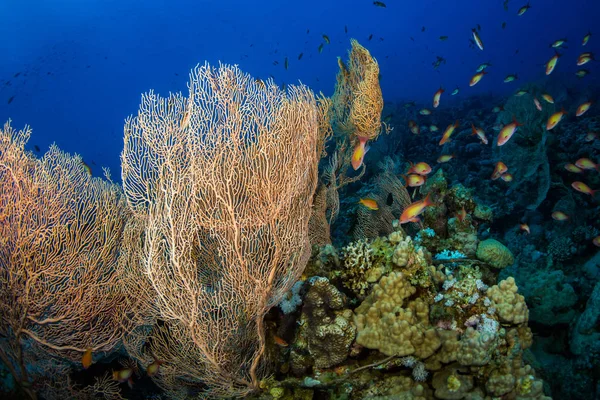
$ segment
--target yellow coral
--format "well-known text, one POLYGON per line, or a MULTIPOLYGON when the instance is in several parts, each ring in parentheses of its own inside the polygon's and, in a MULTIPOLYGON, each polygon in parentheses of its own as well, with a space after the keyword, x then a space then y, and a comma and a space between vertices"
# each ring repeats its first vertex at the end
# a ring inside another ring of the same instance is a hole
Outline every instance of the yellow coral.
POLYGON ((508 248, 498 241, 493 239, 488 239, 479 243, 476 254, 478 259, 497 269, 502 269, 513 264, 514 262, 514 258, 512 253, 508 248))
POLYGON ((436 331, 429 323, 429 306, 421 298, 404 304, 407 299, 417 291, 406 279, 405 275, 400 272, 393 272, 379 280, 379 284, 375 285, 371 293, 355 311, 355 322, 358 330, 357 343, 369 348, 376 349, 387 355, 404 356, 413 354, 418 357, 423 358, 429 357, 440 347, 441 343, 436 331))
POLYGON ((518 289, 512 276, 504 280, 497 285, 490 287, 487 291, 487 295, 492 301, 501 322, 505 323, 520 324, 528 322, 529 312, 524 297, 517 293, 518 289))

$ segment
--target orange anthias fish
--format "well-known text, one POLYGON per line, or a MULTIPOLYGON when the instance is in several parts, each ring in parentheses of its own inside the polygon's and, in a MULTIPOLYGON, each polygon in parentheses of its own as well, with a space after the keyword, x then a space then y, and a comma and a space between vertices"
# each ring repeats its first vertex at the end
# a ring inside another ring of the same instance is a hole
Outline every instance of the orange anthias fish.
POLYGON ((412 187, 417 187, 421 186, 425 183, 426 179, 424 175, 412 174, 408 174, 410 175, 402 175, 402 176, 406 182, 404 186, 407 187, 407 186, 412 187))
POLYGON ((153 362, 147 367, 146 372, 148 376, 152 377, 157 375, 160 369, 160 367, 163 363, 162 361, 156 360, 153 362))
POLYGON ((587 32, 589 33, 585 35, 582 41, 582 46, 586 46, 591 36, 591 32, 587 32))
POLYGON ((502 128, 497 138, 497 146, 501 146, 505 144, 513 135, 516 131, 518 127, 523 125, 517 121, 515 117, 513 117, 513 121, 502 128))
POLYGON ((554 220, 559 221, 565 221, 569 219, 569 216, 563 212, 561 211, 554 211, 551 215, 554 220))
POLYGON ((472 135, 474 135, 478 136, 482 143, 487 145, 488 144, 488 140, 482 128, 476 128, 472 122, 472 135))
POLYGON ((594 196, 594 194, 600 189, 593 190, 588 186, 584 183, 579 181, 574 181, 571 186, 576 190, 585 194, 590 194, 588 195, 594 196))
POLYGON ((451 155, 444 155, 440 156, 437 160, 438 163, 444 163, 448 162, 456 156, 453 154, 449 154, 451 155))
POLYGON ((478 34, 476 29, 472 29, 472 32, 473 38, 476 44, 480 50, 483 50, 484 48, 483 44, 478 34))
POLYGON ((582 169, 575 165, 571 163, 569 163, 564 166, 564 167, 567 171, 575 173, 582 173, 583 171, 582 169))
POLYGON ((430 193, 425 198, 425 199, 417 201, 411 204, 405 208, 400 218, 400 224, 404 224, 410 222, 419 222, 420 220, 419 215, 424 211, 426 207, 434 204, 430 199, 430 193))
POLYGON ((597 164, 588 158, 579 158, 575 163, 576 166, 582 169, 587 170, 595 169, 596 171, 600 171, 600 164, 597 164))
POLYGON ((413 120, 409 120, 408 124, 410 131, 414 134, 419 134, 420 132, 420 128, 418 124, 414 121, 413 120))
POLYGON ((508 173, 505 173, 500 176, 500 178, 505 182, 511 182, 513 181, 513 177, 512 174, 508 173))
POLYGON ((87 348, 82 357, 82 364, 84 368, 84 369, 88 369, 91 366, 93 357, 92 356, 92 350, 91 348, 87 348))
POLYGON ((600 247, 600 236, 598 236, 594 238, 593 241, 592 241, 595 246, 600 247))
POLYGON ((521 16, 531 8, 530 4, 528 2, 526 5, 521 7, 518 11, 517 15, 520 16, 521 16))
POLYGON ((409 174, 414 173, 420 175, 426 175, 430 173, 432 169, 431 168, 428 164, 424 162, 420 162, 416 164, 409 162, 410 163, 410 167, 406 174, 409 174))
POLYGON ((285 340, 278 336, 274 335, 273 338, 274 338, 274 342, 279 346, 283 347, 287 347, 288 345, 288 344, 285 340))
POLYGON ((557 53, 546 63, 546 69, 545 71, 546 75, 550 75, 554 70, 561 54, 557 53))
POLYGON ((501 161, 499 161, 498 163, 497 161, 495 168, 491 177, 492 180, 496 180, 501 177, 500 176, 508 171, 508 169, 506 165, 501 161))
POLYGON ((524 231, 528 234, 530 234, 530 229, 528 225, 529 224, 522 223, 524 224, 520 224, 520 229, 524 231))
POLYGON ((436 108, 438 107, 440 103, 440 99, 441 95, 444 91, 444 90, 441 86, 435 93, 433 97, 433 107, 436 108))
POLYGON ((536 107, 539 110, 537 111, 542 111, 542 107, 539 101, 535 96, 534 99, 534 103, 536 107))
POLYGON ((554 104, 554 100, 552 96, 546 93, 544 93, 543 95, 542 93, 542 98, 547 102, 551 104, 554 104))
POLYGON ((373 199, 368 198, 364 198, 359 200, 359 203, 371 210, 378 210, 379 208, 377 202, 373 199))
POLYGON ((582 104, 577 108, 576 115, 577 117, 581 116, 586 112, 587 112, 592 104, 591 100, 582 104))
POLYGON ((474 74, 470 81, 469 86, 471 86, 471 87, 477 84, 487 72, 484 71, 474 74))
POLYGON ((562 110, 555 113, 550 116, 547 122, 546 129, 549 130, 553 129, 561 120, 567 113, 564 109, 560 109, 562 110))
POLYGON ((464 205, 461 210, 459 210, 456 214, 456 218, 461 222, 462 222, 466 219, 467 213, 464 207, 464 205))
POLYGON ((133 373, 133 369, 129 368, 125 368, 118 371, 112 371, 113 379, 119 382, 120 383, 128 382, 129 387, 132 388, 133 384, 132 377, 133 373))
POLYGON ((450 140, 450 137, 454 131, 459 125, 459 121, 456 121, 455 124, 452 124, 447 127, 439 143, 439 145, 443 145, 444 144, 450 140))
POLYGON ((351 164, 354 170, 358 170, 363 163, 364 157, 368 151, 368 148, 365 147, 368 140, 368 137, 358 136, 358 142, 355 147, 352 157, 351 164))
POLYGON ((579 66, 586 64, 591 61, 594 60, 593 55, 591 52, 587 52, 583 53, 578 57, 577 64, 579 66))

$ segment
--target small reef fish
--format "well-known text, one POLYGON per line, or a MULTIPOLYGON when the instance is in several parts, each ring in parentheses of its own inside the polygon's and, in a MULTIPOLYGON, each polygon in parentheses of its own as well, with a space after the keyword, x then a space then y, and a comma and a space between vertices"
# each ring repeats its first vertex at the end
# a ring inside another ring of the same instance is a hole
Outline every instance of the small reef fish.
POLYGON ((447 37, 449 36, 443 35, 439 37, 439 40, 441 41, 445 41, 449 38, 447 37))
POLYGON ((559 48, 568 41, 566 40, 568 39, 559 39, 555 41, 550 45, 550 47, 555 48, 559 48))
POLYGON ((406 207, 401 215, 399 220, 400 224, 404 224, 410 222, 419 222, 420 220, 419 216, 425 209, 425 208, 434 204, 430 199, 430 194, 426 194, 428 195, 422 200, 417 201, 413 203, 406 207))
POLYGON ((578 78, 582 78, 589 74, 589 71, 585 69, 580 69, 582 70, 578 70, 575 74, 578 78))
POLYGON ((585 52, 587 53, 583 53, 578 57, 577 64, 579 66, 580 66, 584 65, 593 60, 594 60, 593 55, 591 52, 585 52))
POLYGON ((535 105, 538 110, 538 111, 542 111, 542 107, 539 101, 535 96, 533 100, 535 105))
POLYGON ((504 110, 503 106, 495 106, 492 110, 492 112, 497 113, 504 110))
POLYGON ((133 374, 133 369, 131 368, 125 368, 120 370, 112 372, 113 380, 117 381, 121 383, 127 382, 130 388, 134 387, 133 386, 132 376, 133 374))
POLYGON ((420 116, 421 115, 422 115, 426 116, 431 114, 432 112, 428 109, 424 108, 419 111, 420 116))
POLYGON ((516 74, 510 74, 512 75, 508 75, 504 80, 504 83, 507 83, 512 82, 518 79, 518 75, 516 74))
POLYGON ((600 247, 600 236, 598 236, 594 238, 592 242, 595 246, 600 247))
POLYGON ((517 13, 518 16, 521 16, 527 12, 531 7, 529 3, 528 1, 528 3, 520 8, 517 13))
POLYGON ((455 130, 459 125, 459 121, 457 121, 453 124, 450 124, 446 129, 438 145, 442 145, 446 143, 450 140, 450 137, 455 130))
POLYGON ((582 46, 586 46, 588 42, 591 37, 591 32, 588 32, 583 38, 582 42, 582 46))
POLYGON ((358 142, 355 147, 351 160, 351 164, 354 170, 358 170, 363 163, 364 157, 368 151, 368 147, 366 147, 366 142, 368 141, 368 137, 358 136, 358 142))
POLYGON ((453 91, 451 94, 453 96, 457 95, 460 91, 458 85, 453 91))
POLYGON ((285 57, 284 62, 284 68, 287 70, 289 66, 289 62, 287 57, 285 57))
POLYGON ((464 207, 464 205, 461 210, 459 210, 456 214, 456 218, 462 223, 466 219, 467 213, 464 207))
MULTIPOLYGON (((273 337, 275 344, 276 344, 281 347, 286 347, 289 345, 288 344, 285 340, 280 337, 276 335, 273 336, 273 337)), ((376 210, 378 209, 377 204, 375 201, 376 200, 368 199, 364 199, 366 203, 367 202, 373 202, 376 208, 372 208, 368 206, 367 207, 371 209, 376 210)), ((361 200, 361 204, 362 202, 364 200, 361 200)))
POLYGON ((600 171, 600 164, 597 164, 588 158, 579 158, 575 163, 576 166, 584 170, 593 170, 600 171))
POLYGON ((491 66, 491 63, 489 62, 484 63, 480 64, 476 70, 476 72, 481 72, 487 68, 491 66))
POLYGON ((484 47, 483 42, 482 42, 476 29, 474 28, 472 31, 473 40, 474 40, 477 46, 480 50, 484 50, 484 47))
POLYGON ((432 132, 437 132, 439 129, 437 125, 432 124, 432 125, 429 126, 429 130, 432 132))
POLYGON ((377 203, 374 199, 368 198, 362 198, 364 199, 360 199, 359 202, 361 204, 365 207, 371 210, 378 210, 379 208, 377 203))
POLYGON ((91 177, 92 175, 92 170, 90 166, 83 161, 82 160, 82 165, 86 173, 91 177))
POLYGON ((497 146, 501 146, 505 144, 513 135, 516 131, 518 127, 523 125, 517 121, 515 117, 513 117, 513 121, 502 128, 497 138, 497 146))
POLYGON ((437 108, 438 107, 440 103, 440 99, 441 95, 444 91, 444 90, 441 86, 435 93, 433 97, 433 108, 437 108))
POLYGON ((471 86, 471 87, 477 84, 487 72, 484 71, 474 74, 470 81, 469 86, 471 86))
POLYGON ((530 234, 530 229, 528 225, 529 224, 522 223, 524 224, 520 224, 520 229, 527 233, 528 234, 530 234))
POLYGON ((330 44, 330 40, 328 36, 325 34, 323 34, 322 37, 326 44, 330 44))
POLYGON ((303 56, 303 53, 300 53, 298 56, 298 60, 301 60, 303 56))
POLYGON ((472 135, 476 135, 481 141, 482 143, 486 145, 488 144, 488 140, 482 128, 476 128, 472 122, 472 135))
POLYGON ((526 94, 528 94, 528 91, 526 90, 520 90, 515 93, 515 96, 520 97, 526 94))
POLYGON ((87 348, 82 357, 82 364, 84 369, 88 369, 92 364, 93 357, 92 356, 92 350, 91 348, 87 348))
POLYGON ((587 112, 592 104, 591 100, 582 104, 577 108, 576 115, 578 117, 582 116, 583 114, 587 112))
POLYGON ((554 100, 552 96, 546 93, 543 93, 541 97, 547 102, 551 104, 554 104, 554 100))
POLYGON ((582 169, 575 165, 571 163, 567 163, 569 164, 565 164, 564 168, 568 171, 574 173, 582 173, 583 171, 582 169))
POLYGON ((567 113, 564 109, 560 109, 562 110, 555 113, 550 116, 547 122, 546 128, 547 130, 551 130, 562 120, 563 116, 567 114, 567 113))
POLYGON ((584 183, 579 181, 574 181, 571 186, 576 190, 582 193, 591 195, 592 197, 599 189, 593 190, 588 186, 584 183))
POLYGON ((437 160, 438 163, 446 163, 448 162, 456 156, 453 154, 449 154, 451 155, 444 155, 440 156, 437 160))
POLYGON ((408 169, 407 174, 412 174, 412 173, 420 175, 428 175, 432 170, 432 168, 425 162, 420 162, 416 164, 409 162, 410 166, 409 171, 408 169))
POLYGON ((557 221, 565 221, 569 219, 569 216, 563 212, 561 211, 556 211, 551 214, 551 216, 552 218, 557 221))
POLYGON ((508 173, 505 173, 500 176, 500 178, 505 182, 512 182, 513 178, 512 174, 508 173))
POLYGON ((147 375, 151 377, 155 376, 159 373, 160 367, 163 363, 162 361, 156 360, 147 366, 146 371, 147 375))
POLYGON ((495 168, 491 177, 492 180, 496 180, 501 177, 500 176, 508 171, 508 167, 501 161, 498 161, 495 166, 495 168))
POLYGON ((374 1, 373 4, 374 5, 377 7, 386 8, 386 4, 380 1, 374 1))
POLYGON ((321 53, 322 53, 324 45, 325 44, 321 43, 318 48, 318 52, 321 53))
POLYGON ((560 55, 559 53, 555 53, 555 54, 546 64, 546 68, 545 73, 546 75, 550 75, 554 70, 557 64, 560 55))
POLYGON ((408 125, 410 131, 414 134, 418 135, 420 132, 420 128, 418 124, 413 120, 409 120, 408 125))
POLYGON ((408 174, 410 175, 402 175, 402 176, 406 182, 404 186, 407 187, 417 187, 422 186, 425 182, 426 180, 424 175, 412 174, 408 174))
POLYGON ((587 142, 591 142, 598 138, 598 133, 592 132, 588 132, 585 137, 584 140, 587 142))

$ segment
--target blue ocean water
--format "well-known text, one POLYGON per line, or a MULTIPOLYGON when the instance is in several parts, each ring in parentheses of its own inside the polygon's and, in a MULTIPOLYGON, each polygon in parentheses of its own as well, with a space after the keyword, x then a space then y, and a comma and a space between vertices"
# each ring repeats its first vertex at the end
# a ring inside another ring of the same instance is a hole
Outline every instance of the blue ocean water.
MULTIPOLYGON (((592 0, 572 2, 564 0, 533 1, 527 13, 519 17, 516 12, 525 2, 510 0, 505 12, 502 0, 483 2, 463 0, 451 1, 388 1, 385 8, 374 6, 371 1, 248 2, 244 1, 134 1, 120 0, 58 1, 54 2, 5 0, 0 5, 0 12, 5 21, 0 25, 2 61, 0 65, 0 120, 12 119, 15 127, 31 124, 34 134, 30 143, 45 149, 54 141, 67 152, 76 152, 95 164, 94 175, 101 174, 99 166, 107 166, 118 176, 124 118, 137 112, 141 93, 153 89, 159 93, 185 91, 189 69, 202 62, 238 64, 243 71, 262 78, 273 77, 278 84, 301 81, 317 92, 332 95, 337 69, 336 56, 346 57, 350 38, 354 38, 369 49, 380 65, 382 90, 386 101, 418 100, 426 103, 440 86, 446 87, 445 102, 460 101, 465 97, 487 93, 506 94, 516 89, 517 84, 507 85, 502 82, 506 75, 516 73, 520 83, 544 79, 543 66, 554 53, 549 45, 560 37, 569 39, 556 72, 570 82, 577 67, 574 62, 583 37, 595 24, 600 14, 600 4, 592 0), (469 89, 468 83, 478 64, 489 61, 493 66, 479 85, 469 89), (470 46, 471 30, 479 25, 484 51, 470 46), (435 70, 432 65, 438 55, 447 61, 435 70), (330 38, 331 43, 318 52, 324 34, 330 38), (462 90, 454 99, 446 95, 457 86, 462 90), (288 69, 283 68, 286 56, 289 63, 288 69), (442 42, 439 36, 449 36, 442 42)), ((584 84, 596 83, 598 79, 593 73, 584 84)), ((592 51, 599 45, 592 39, 588 49, 592 51)))

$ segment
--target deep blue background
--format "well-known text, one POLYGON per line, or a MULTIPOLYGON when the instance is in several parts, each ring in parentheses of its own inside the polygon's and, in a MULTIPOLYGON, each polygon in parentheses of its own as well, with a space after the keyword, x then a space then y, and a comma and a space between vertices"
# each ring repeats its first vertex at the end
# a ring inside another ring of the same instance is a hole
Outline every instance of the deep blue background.
MULTIPOLYGON (((355 38, 369 49, 380 63, 385 101, 419 100, 430 104, 433 93, 442 85, 446 88, 441 107, 450 106, 470 95, 490 92, 500 95, 515 91, 523 82, 550 79, 570 79, 577 68, 574 61, 583 50, 600 52, 600 30, 593 32, 600 19, 600 0, 533 0, 529 11, 521 17, 515 15, 525 0, 509 0, 509 12, 503 10, 503 0, 411 0, 385 0, 386 8, 375 7, 370 0, 335 1, 317 0, 288 1, 112 0, 60 0, 54 1, 0 0, 0 123, 11 118, 16 129, 30 123, 34 132, 29 146, 38 145, 43 151, 54 141, 64 150, 81 154, 97 175, 101 174, 100 165, 109 166, 115 179, 120 179, 119 155, 122 147, 123 119, 137 111, 141 93, 151 89, 166 95, 170 91, 186 91, 187 74, 192 67, 205 61, 238 64, 243 70, 263 79, 273 75, 277 83, 300 81, 327 95, 332 95, 337 69, 336 56, 346 57, 350 38, 355 38), (569 40, 554 74, 545 78, 543 64, 554 54, 549 44, 563 36, 569 40), (468 84, 476 66, 490 60, 494 66, 477 86, 469 89, 468 84), (471 31, 479 23, 485 51, 469 47, 471 31), (448 60, 437 71, 431 66, 438 54, 448 60), (518 73, 519 81, 506 85, 502 81, 509 73, 518 73), (581 39, 591 28, 593 35, 587 47, 581 48, 581 39), (320 55, 317 50, 325 33, 331 40, 320 55), (458 97, 448 96, 457 84, 462 89, 458 97), (289 58, 289 70, 284 70, 284 56, 289 58), (440 35, 448 35, 448 41, 439 41, 440 35), (11 104, 6 103, 11 96, 15 96, 11 104)), ((595 62, 584 67, 593 71, 581 84, 598 84, 595 62)))

